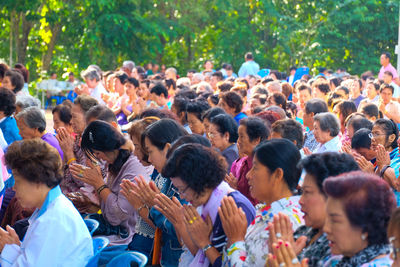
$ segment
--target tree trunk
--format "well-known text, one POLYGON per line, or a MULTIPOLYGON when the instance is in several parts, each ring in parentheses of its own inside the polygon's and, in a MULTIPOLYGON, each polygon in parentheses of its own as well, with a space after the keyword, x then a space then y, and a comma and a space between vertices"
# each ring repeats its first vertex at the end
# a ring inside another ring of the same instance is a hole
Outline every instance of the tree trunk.
POLYGON ((59 34, 61 30, 61 25, 60 23, 56 23, 51 29, 52 35, 50 41, 48 45, 48 48, 42 59, 42 71, 44 71, 48 72, 49 70, 52 58, 55 45, 59 34))
POLYGON ((22 37, 21 34, 19 39, 18 37, 17 48, 16 46, 17 52, 17 62, 25 65, 26 61, 26 55, 28 43, 28 37, 33 25, 32 23, 26 20, 26 14, 22 12, 21 12, 20 16, 20 20, 22 21, 21 25, 22 31, 22 37))

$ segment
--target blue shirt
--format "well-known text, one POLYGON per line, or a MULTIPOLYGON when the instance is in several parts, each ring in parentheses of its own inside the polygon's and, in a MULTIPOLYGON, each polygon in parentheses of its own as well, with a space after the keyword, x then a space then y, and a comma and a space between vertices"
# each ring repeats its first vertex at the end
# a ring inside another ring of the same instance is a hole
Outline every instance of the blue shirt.
POLYGON ((238 125, 239 125, 239 121, 244 118, 247 118, 248 116, 242 112, 241 112, 237 114, 234 118, 238 125))
POLYGON ((70 201, 63 195, 59 186, 50 190, 41 208, 35 210, 29 220, 29 227, 23 240, 20 246, 14 244, 5 246, 1 254, 1 267, 16 266, 22 266, 26 267, 33 266, 64 266, 68 267, 73 266, 80 267, 85 265, 93 255, 93 248, 92 239, 88 230, 82 218, 79 213, 70 201))
POLYGON ((6 117, 3 121, 0 122, 0 128, 2 131, 5 139, 8 145, 9 145, 15 141, 21 140, 22 139, 20 135, 19 134, 19 130, 17 126, 16 121, 12 116, 8 116, 10 117, 6 117))
POLYGON ((248 75, 257 75, 260 69, 258 62, 257 64, 254 60, 251 60, 244 62, 240 68, 238 73, 239 77, 245 77, 248 75))

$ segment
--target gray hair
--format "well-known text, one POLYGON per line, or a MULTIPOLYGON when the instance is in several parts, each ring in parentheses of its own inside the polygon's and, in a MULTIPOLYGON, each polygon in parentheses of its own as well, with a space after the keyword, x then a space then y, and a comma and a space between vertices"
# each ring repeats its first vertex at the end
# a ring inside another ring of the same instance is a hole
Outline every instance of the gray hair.
POLYGON ((41 106, 41 102, 38 99, 31 96, 25 95, 17 95, 16 100, 16 106, 20 107, 21 109, 22 110, 26 108, 34 106, 39 108, 41 106))
POLYGON ((206 82, 203 81, 198 84, 197 85, 196 93, 198 94, 203 93, 212 93, 214 92, 210 84, 206 82))
POLYGON ((171 67, 165 70, 167 71, 164 72, 170 72, 170 71, 174 72, 175 75, 177 75, 177 70, 175 68, 171 67))
POLYGON ((268 82, 266 86, 268 90, 272 93, 277 92, 282 92, 282 87, 279 81, 270 81, 272 82, 268 82))
POLYGON ((330 132, 330 136, 332 137, 336 137, 339 133, 340 129, 340 124, 339 120, 335 114, 328 112, 324 112, 318 114, 314 116, 314 121, 318 121, 319 123, 320 129, 325 132, 330 132))
POLYGON ((122 67, 126 67, 127 68, 131 71, 135 68, 135 63, 133 61, 129 60, 123 62, 122 67))
POLYGON ((44 115, 42 111, 37 107, 33 106, 25 109, 17 114, 16 117, 18 120, 22 119, 27 126, 32 129, 38 129, 39 132, 44 132, 46 128, 46 120, 44 115))
POLYGON ((100 81, 101 77, 101 75, 98 70, 92 67, 89 67, 89 68, 85 70, 81 73, 81 77, 84 79, 88 79, 91 80, 96 79, 96 81, 100 81))
POLYGON ((286 119, 287 117, 285 111, 285 110, 280 107, 276 106, 270 106, 265 109, 267 111, 269 110, 277 113, 280 117, 280 119, 286 119))
POLYGON ((204 81, 204 75, 200 73, 197 73, 193 74, 193 75, 192 79, 200 82, 203 81, 204 81))

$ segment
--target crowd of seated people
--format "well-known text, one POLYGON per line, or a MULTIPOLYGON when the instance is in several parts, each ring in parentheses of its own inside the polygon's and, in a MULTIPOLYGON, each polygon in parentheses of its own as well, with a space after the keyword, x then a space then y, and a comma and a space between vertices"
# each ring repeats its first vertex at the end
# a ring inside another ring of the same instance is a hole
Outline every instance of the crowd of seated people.
MULTIPOLYGON (((91 65, 80 74, 84 83, 78 83, 71 72, 65 89, 73 96, 47 111, 40 108, 46 105, 28 93, 29 71, 19 63, 13 69, 0 63, 0 266, 84 266, 95 258, 95 265, 105 266, 121 255, 133 251, 143 254, 149 266, 339 266, 400 266, 400 176, 399 133, 400 115, 398 75, 383 65, 377 78, 369 71, 359 78, 344 72, 336 73, 323 69, 315 76, 305 73, 298 76, 294 67, 289 77, 275 70, 260 70, 251 53, 247 53, 237 76, 229 63, 216 71, 212 61, 207 60, 200 71, 191 70, 179 77, 176 68, 146 69, 127 60, 116 70, 102 71, 98 65, 91 65), (99 237, 107 239, 107 246, 96 253, 93 241, 99 237), (96 221, 96 228, 90 232, 84 221, 96 221)), ((55 74, 44 86, 49 99, 60 92, 55 74)), ((384 59, 390 55, 383 52, 384 59)))

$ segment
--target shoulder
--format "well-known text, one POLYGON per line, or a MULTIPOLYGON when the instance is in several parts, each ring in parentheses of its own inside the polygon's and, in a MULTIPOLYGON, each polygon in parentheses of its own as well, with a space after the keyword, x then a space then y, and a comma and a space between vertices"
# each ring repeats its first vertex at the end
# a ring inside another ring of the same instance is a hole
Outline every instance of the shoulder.
POLYGON ((241 193, 238 191, 234 191, 228 194, 228 195, 232 197, 234 200, 237 206, 242 208, 245 213, 248 213, 245 211, 249 211, 248 212, 255 215, 255 209, 251 202, 241 193))

